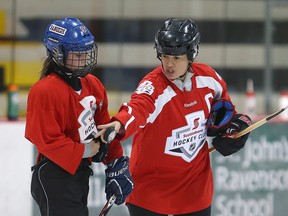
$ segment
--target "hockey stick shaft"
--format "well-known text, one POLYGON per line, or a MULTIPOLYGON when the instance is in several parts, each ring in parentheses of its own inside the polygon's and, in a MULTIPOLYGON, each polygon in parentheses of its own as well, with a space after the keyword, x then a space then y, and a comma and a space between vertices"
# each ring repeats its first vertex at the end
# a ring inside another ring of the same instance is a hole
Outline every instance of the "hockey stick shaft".
MULTIPOLYGON (((109 200, 106 203, 102 209, 99 215, 100 216, 106 216, 107 214, 110 210, 112 206, 115 202, 116 200, 116 196, 114 195, 112 196, 111 196, 109 200)), ((103 136, 105 141, 106 141, 108 145, 115 137, 117 133, 116 132, 114 127, 112 126, 113 127, 108 127, 105 132, 103 136)))
MULTIPOLYGON (((252 131, 266 123, 272 119, 280 114, 288 108, 288 106, 287 106, 268 116, 263 119, 260 120, 249 126, 245 129, 242 131, 241 131, 233 136, 231 136, 231 138, 236 139, 252 131)), ((213 147, 209 148, 209 153, 213 152, 215 149, 216 148, 213 147)))
POLYGON ((100 216, 106 216, 110 210, 112 206, 115 202, 116 200, 116 196, 114 195, 110 197, 110 198, 106 203, 102 209, 99 215, 100 216))

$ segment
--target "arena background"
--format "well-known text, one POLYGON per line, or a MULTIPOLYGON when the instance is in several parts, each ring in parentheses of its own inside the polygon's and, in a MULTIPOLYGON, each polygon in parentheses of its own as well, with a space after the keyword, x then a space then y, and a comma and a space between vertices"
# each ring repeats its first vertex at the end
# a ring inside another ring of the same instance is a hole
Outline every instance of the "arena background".
MULTIPOLYGON (((116 112, 122 102, 126 102, 142 77, 159 64, 154 47, 154 34, 167 17, 190 18, 196 21, 201 32, 200 52, 196 60, 212 66, 226 81, 233 100, 239 112, 248 112, 247 89, 247 81, 252 81, 255 94, 253 116, 253 120, 257 120, 267 114, 275 111, 280 108, 283 95, 287 98, 288 60, 288 1, 284 0, 142 0, 63 0, 59 1, 53 0, 0 0, 0 131, 2 139, 0 146, 1 171, 8 174, 0 179, 0 212, 4 212, 8 215, 39 216, 29 194, 30 167, 34 159, 34 149, 23 137, 27 93, 29 89, 38 79, 40 70, 46 54, 42 44, 44 29, 50 21, 68 16, 75 16, 81 19, 92 31, 96 39, 99 49, 98 68, 93 72, 103 83, 107 89, 109 100, 109 110, 112 115, 116 112), (7 89, 10 84, 18 85, 19 121, 6 121, 8 109, 7 103, 9 95, 7 89), (11 160, 16 153, 17 159, 11 160), (16 169, 13 174, 11 167, 16 169)), ((223 175, 233 179, 225 168, 221 169, 223 158, 219 159, 217 153, 213 153, 212 161, 216 175, 215 181, 216 191, 214 215, 243 215, 247 216, 266 215, 283 216, 288 185, 287 168, 288 155, 286 134, 287 128, 287 117, 283 115, 270 124, 262 128, 249 139, 249 145, 256 146, 260 143, 267 147, 257 152, 253 147, 245 149, 248 153, 254 152, 255 162, 253 166, 239 167, 239 160, 243 159, 240 153, 234 160, 232 156, 224 160, 229 170, 240 169, 231 175, 238 176, 245 183, 255 186, 251 189, 242 185, 241 191, 223 186, 223 182, 218 182, 217 176, 228 184, 223 175), (261 186, 256 187, 256 178, 268 178, 272 177, 279 178, 279 185, 261 186), (272 143, 275 148, 275 152, 264 144, 272 143), (224 197, 218 197, 222 192, 224 197), (267 152, 273 152, 269 156, 267 152)), ((91 216, 95 214, 105 202, 102 172, 105 167, 94 167, 96 171, 91 184, 92 191, 90 199, 91 216)), ((111 215, 128 215, 124 206, 112 208, 111 215)), ((129 155, 130 145, 129 140, 124 143, 126 155, 129 155)))

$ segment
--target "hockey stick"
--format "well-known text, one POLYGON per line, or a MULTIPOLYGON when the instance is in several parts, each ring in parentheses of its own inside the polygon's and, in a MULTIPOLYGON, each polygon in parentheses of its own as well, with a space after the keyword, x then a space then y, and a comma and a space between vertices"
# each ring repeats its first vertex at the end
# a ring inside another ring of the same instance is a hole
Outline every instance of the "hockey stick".
MULTIPOLYGON (((277 116, 288 108, 288 106, 287 106, 268 116, 263 119, 256 122, 245 129, 234 135, 230 136, 230 138, 236 139, 252 131, 266 123, 272 119, 277 116)), ((209 148, 209 153, 213 152, 215 149, 216 148, 213 147, 209 148)))
POLYGON ((102 209, 99 215, 100 216, 106 216, 108 212, 109 212, 112 206, 116 200, 116 196, 114 195, 110 197, 110 198, 106 203, 102 209))
MULTIPOLYGON (((100 216, 106 216, 107 214, 110 210, 112 206, 116 200, 116 196, 114 195, 112 196, 111 196, 109 200, 106 203, 102 209, 99 215, 100 216)), ((114 139, 117 133, 116 132, 114 127, 111 127, 107 128, 103 136, 104 139, 107 143, 108 144, 114 139)))

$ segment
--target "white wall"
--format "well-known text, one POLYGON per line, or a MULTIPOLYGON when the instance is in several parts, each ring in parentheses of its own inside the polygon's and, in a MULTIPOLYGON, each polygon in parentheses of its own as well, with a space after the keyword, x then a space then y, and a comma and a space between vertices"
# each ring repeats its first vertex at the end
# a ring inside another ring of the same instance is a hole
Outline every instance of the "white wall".
MULTIPOLYGON (((0 189, 0 216, 33 216, 33 202, 35 205, 35 209, 34 216, 40 216, 38 208, 31 195, 30 191, 31 175, 32 175, 31 168, 34 164, 33 146, 29 141, 24 138, 25 126, 25 120, 13 121, 5 121, 0 119, 0 189)), ((105 187, 105 178, 104 173, 105 166, 101 164, 93 164, 93 170, 94 174, 90 180, 90 193, 88 199, 90 215, 98 215, 106 201, 104 189, 105 187)), ((116 205, 110 210, 110 215, 125 216, 128 214, 127 209, 125 205, 117 206, 116 205)), ((129 155, 131 149, 130 146, 130 140, 124 147, 125 155, 129 155)))
POLYGON ((32 199, 30 193, 30 182, 31 172, 30 172, 33 161, 33 146, 24 138, 24 134, 25 122, 23 121, 10 122, 6 121, 0 121, 0 135, 1 139, 0 144, 0 215, 11 216, 32 216, 32 199))

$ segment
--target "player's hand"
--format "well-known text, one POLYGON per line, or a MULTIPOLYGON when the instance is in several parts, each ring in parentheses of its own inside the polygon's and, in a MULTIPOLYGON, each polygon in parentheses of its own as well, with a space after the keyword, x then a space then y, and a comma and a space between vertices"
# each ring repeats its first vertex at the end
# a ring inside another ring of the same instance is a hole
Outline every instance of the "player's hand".
POLYGON ((109 144, 107 143, 102 142, 100 138, 94 138, 92 139, 100 144, 100 146, 99 151, 92 157, 92 161, 97 163, 102 162, 103 162, 106 157, 108 153, 109 148, 109 144))
POLYGON ((250 133, 248 133, 236 139, 231 137, 241 131, 248 127, 248 126, 252 124, 250 117, 246 115, 239 114, 235 114, 235 115, 233 119, 229 125, 225 127, 220 130, 218 135, 213 139, 212 144, 216 150, 222 154, 223 156, 227 156, 232 154, 238 151, 243 148, 247 140, 250 133))
POLYGON ((89 144, 91 148, 91 156, 90 154, 91 157, 95 155, 99 152, 100 144, 100 142, 95 139, 92 139, 90 143, 89 144))
POLYGON ((116 133, 114 134, 116 135, 118 133, 122 125, 119 121, 114 121, 107 124, 99 125, 96 127, 101 130, 95 135, 95 138, 100 137, 101 137, 101 140, 105 143, 107 143, 107 141, 110 141, 106 139, 109 137, 109 134, 106 134, 106 136, 104 136, 105 133, 108 128, 112 128, 115 130, 110 132, 116 133))
POLYGON ((134 184, 129 171, 129 157, 125 156, 123 156, 107 164, 107 169, 105 170, 106 176, 106 186, 105 191, 107 200, 109 200, 112 195, 116 196, 116 199, 115 204, 118 205, 124 203, 127 197, 131 192, 133 189, 134 184))

